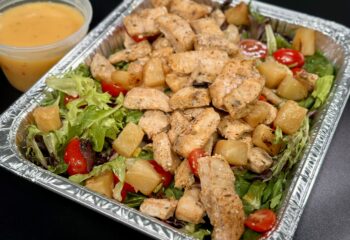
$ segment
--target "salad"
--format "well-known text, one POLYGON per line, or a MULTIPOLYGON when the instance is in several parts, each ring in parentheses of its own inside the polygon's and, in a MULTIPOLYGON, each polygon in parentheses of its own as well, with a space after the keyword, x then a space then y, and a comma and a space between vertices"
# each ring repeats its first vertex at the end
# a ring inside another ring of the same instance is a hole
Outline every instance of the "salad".
POLYGON ((50 89, 46 93, 46 97, 33 112, 34 122, 28 126, 25 147, 26 158, 51 172, 64 176, 89 189, 165 222, 198 239, 258 239, 276 225, 276 212, 279 208, 290 179, 308 141, 310 127, 314 114, 326 101, 333 84, 335 71, 333 66, 322 53, 316 49, 317 36, 314 30, 305 28, 296 28, 292 38, 274 32, 269 20, 243 2, 235 6, 223 5, 219 9, 187 0, 164 1, 152 0, 153 8, 143 9, 124 18, 124 46, 109 56, 95 55, 89 65, 82 65, 58 76, 49 77, 46 82, 50 89))

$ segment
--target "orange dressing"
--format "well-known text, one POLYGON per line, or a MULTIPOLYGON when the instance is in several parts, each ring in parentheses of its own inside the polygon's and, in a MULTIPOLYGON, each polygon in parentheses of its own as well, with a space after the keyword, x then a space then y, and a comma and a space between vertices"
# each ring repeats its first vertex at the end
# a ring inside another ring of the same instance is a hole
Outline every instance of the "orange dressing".
MULTIPOLYGON (((49 2, 37 2, 33 3, 28 3, 16 6, 9 9, 0 14, 0 44, 15 47, 36 47, 55 43, 68 37, 80 29, 85 21, 84 16, 75 8, 66 4, 49 2)), ((5 74, 12 85, 22 91, 26 90, 66 53, 66 51, 57 51, 53 50, 53 53, 47 52, 44 57, 38 58, 31 57, 15 58, 8 56, 0 56, 0 64, 5 74)))

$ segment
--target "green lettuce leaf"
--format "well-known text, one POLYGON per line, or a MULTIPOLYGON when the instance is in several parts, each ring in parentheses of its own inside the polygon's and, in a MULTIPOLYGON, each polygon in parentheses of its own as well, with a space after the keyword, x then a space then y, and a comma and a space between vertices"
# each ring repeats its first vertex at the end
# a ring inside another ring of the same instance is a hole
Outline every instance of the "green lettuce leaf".
POLYGON ((182 197, 184 193, 183 190, 179 189, 175 187, 174 186, 174 182, 167 188, 166 188, 164 192, 167 198, 170 199, 178 200, 182 197))
POLYGON ((266 24, 265 27, 265 32, 267 40, 267 42, 268 54, 271 55, 276 51, 277 51, 277 42, 274 33, 270 24, 266 24))
POLYGON ((332 64, 321 52, 317 51, 314 55, 306 57, 305 62, 304 68, 307 72, 316 74, 320 77, 322 77, 328 75, 333 75, 334 73, 334 68, 332 64))
POLYGON ((210 236, 211 235, 211 231, 202 227, 200 224, 196 225, 192 223, 188 223, 182 228, 180 230, 193 237, 194 238, 201 240, 203 240, 206 236, 210 236))
POLYGON ((27 129, 26 146, 27 147, 26 156, 36 162, 40 164, 47 169, 48 165, 47 161, 39 147, 38 143, 36 141, 35 137, 38 135, 42 135, 42 132, 34 125, 30 125, 27 129))
POLYGON ((266 183, 260 180, 257 180, 253 182, 249 188, 248 192, 244 195, 242 199, 243 199, 244 203, 248 205, 250 210, 255 210, 260 209, 261 203, 262 198, 264 190, 266 186, 266 183))
POLYGON ((316 85, 314 90, 311 95, 315 100, 315 103, 314 103, 312 108, 315 109, 319 108, 321 106, 325 103, 328 96, 331 90, 333 84, 334 76, 332 75, 327 75, 320 78, 316 81, 316 85))
POLYGON ((273 141, 273 144, 278 144, 283 142, 284 140, 284 138, 282 130, 280 127, 277 127, 275 131, 275 137, 273 141))
POLYGON ((143 114, 143 112, 138 110, 129 110, 127 114, 126 115, 126 123, 130 123, 131 122, 137 124, 138 124, 139 121, 143 114))
POLYGON ((278 50, 279 49, 282 48, 292 48, 292 46, 290 42, 285 38, 281 35, 277 33, 275 33, 275 37, 277 45, 278 50))
POLYGON ((245 228, 245 230, 243 236, 240 238, 243 240, 257 240, 261 238, 261 234, 254 231, 248 228, 245 228))
POLYGON ((69 177, 69 180, 76 183, 81 184, 86 180, 92 177, 97 176, 98 176, 104 172, 104 171, 109 170, 113 171, 115 175, 119 178, 120 182, 124 182, 125 178, 125 173, 126 169, 125 158, 123 157, 119 156, 114 159, 102 165, 96 166, 89 173, 85 174, 79 174, 73 175, 69 177))

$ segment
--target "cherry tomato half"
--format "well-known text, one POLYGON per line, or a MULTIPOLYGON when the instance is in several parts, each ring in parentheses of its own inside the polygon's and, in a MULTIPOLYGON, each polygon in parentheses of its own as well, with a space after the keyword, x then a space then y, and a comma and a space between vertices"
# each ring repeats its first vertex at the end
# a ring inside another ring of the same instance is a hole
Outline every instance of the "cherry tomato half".
POLYGON ((259 210, 258 210, 253 213, 251 213, 245 221, 245 226, 257 232, 262 233, 266 232, 272 229, 276 222, 276 217, 275 213, 271 210, 267 209, 261 209, 259 210))
MULTIPOLYGON (((136 192, 134 188, 134 187, 127 183, 125 181, 123 187, 121 191, 122 202, 126 199, 128 191, 129 192, 135 193, 136 192)), ((119 179, 118 176, 114 175, 114 184, 115 184, 119 183, 119 179)))
POLYGON ((198 176, 198 158, 200 158, 208 155, 207 154, 202 148, 201 148, 196 149, 192 150, 190 154, 189 154, 187 159, 188 159, 189 164, 192 171, 195 176, 198 176))
POLYGON ((65 95, 64 100, 64 104, 66 105, 72 101, 79 98, 79 96, 76 97, 68 95, 65 95))
POLYGON ((289 68, 293 68, 297 67, 299 68, 303 66, 305 62, 304 55, 298 51, 297 50, 282 48, 273 53, 274 58, 280 63, 285 65, 289 67, 289 68))
POLYGON ((88 163, 81 150, 81 143, 79 139, 77 138, 73 138, 68 144, 65 150, 64 159, 65 163, 67 163, 68 167, 67 171, 69 175, 82 174, 88 173, 88 163))
POLYGON ((267 46, 261 42, 253 39, 245 39, 240 42, 240 48, 242 49, 242 53, 247 56, 249 57, 258 58, 265 58, 267 55, 267 46))
POLYGON ((150 160, 152 161, 149 161, 152 165, 156 172, 161 176, 163 184, 164 187, 168 187, 172 181, 173 177, 173 175, 169 172, 164 170, 155 160, 150 160))
POLYGON ((118 97, 120 93, 123 93, 125 95, 127 92, 127 90, 121 86, 114 84, 110 82, 104 81, 101 82, 102 90, 103 92, 107 92, 108 93, 113 97, 118 97))

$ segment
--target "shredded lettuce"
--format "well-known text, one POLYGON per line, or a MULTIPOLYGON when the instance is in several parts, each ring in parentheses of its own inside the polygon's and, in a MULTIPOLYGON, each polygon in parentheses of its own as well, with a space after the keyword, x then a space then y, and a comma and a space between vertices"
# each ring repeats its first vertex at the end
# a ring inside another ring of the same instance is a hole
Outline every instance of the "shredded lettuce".
POLYGON ((126 162, 125 164, 126 159, 123 156, 119 156, 114 159, 102 165, 96 166, 89 173, 85 174, 79 174, 73 175, 69 177, 69 180, 76 183, 81 184, 86 180, 92 177, 97 176, 98 176, 104 172, 104 171, 109 170, 113 171, 115 175, 119 178, 120 182, 124 182, 126 169, 126 162))
POLYGON ((47 169, 48 165, 47 161, 39 147, 39 146, 35 138, 37 135, 41 135, 43 133, 34 125, 30 125, 27 130, 28 131, 26 139, 26 148, 27 146, 26 156, 30 158, 34 161, 37 162, 47 169))
POLYGON ((277 45, 278 50, 279 49, 282 48, 292 48, 292 46, 290 42, 285 38, 281 35, 277 33, 275 33, 275 37, 277 45))
POLYGON ((167 198, 170 199, 178 200, 182 197, 184 193, 183 190, 179 189, 175 187, 174 186, 174 181, 164 192, 167 198))
POLYGON ((305 62, 304 68, 307 72, 316 74, 320 77, 322 77, 328 75, 333 75, 334 73, 334 69, 333 65, 329 61, 321 52, 317 51, 314 55, 306 57, 305 62))
POLYGON ((284 138, 282 130, 280 127, 277 127, 275 131, 275 137, 273 141, 273 144, 278 144, 283 142, 284 140, 284 138))
POLYGON ((260 209, 261 203, 261 201, 265 187, 266 187, 266 183, 260 180, 257 180, 253 182, 249 188, 247 193, 244 195, 242 199, 245 206, 245 209, 246 213, 251 211, 254 210, 260 209))

